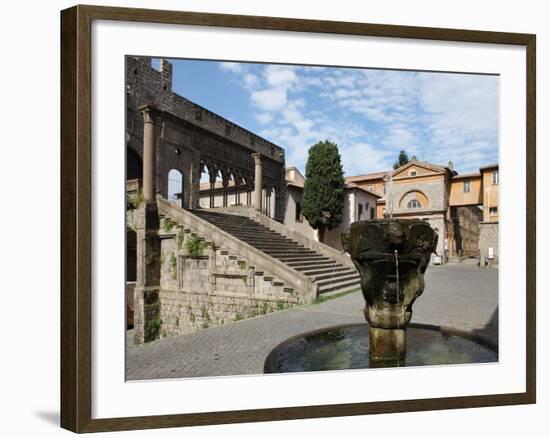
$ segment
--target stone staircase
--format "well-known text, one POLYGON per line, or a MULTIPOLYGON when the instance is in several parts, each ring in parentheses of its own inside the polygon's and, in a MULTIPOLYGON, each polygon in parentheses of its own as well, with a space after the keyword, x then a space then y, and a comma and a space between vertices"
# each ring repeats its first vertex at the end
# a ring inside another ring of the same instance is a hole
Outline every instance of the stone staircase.
POLYGON ((476 265, 479 263, 479 259, 476 257, 465 257, 453 256, 449 256, 447 260, 448 265, 449 264, 453 264, 472 265, 476 265))
POLYGON ((349 291, 360 287, 360 277, 355 269, 345 266, 328 256, 308 248, 281 234, 247 217, 230 214, 215 212, 205 209, 190 210, 195 215, 281 262, 311 279, 312 282, 318 285, 318 294, 332 294, 349 291))

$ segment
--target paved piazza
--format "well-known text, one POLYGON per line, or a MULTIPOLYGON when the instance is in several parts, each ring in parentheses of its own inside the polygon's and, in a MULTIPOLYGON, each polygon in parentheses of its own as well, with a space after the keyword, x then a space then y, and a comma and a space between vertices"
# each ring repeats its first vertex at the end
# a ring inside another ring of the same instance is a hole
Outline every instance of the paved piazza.
MULTIPOLYGON (((274 347, 290 337, 309 331, 341 324, 360 323, 365 322, 362 312, 364 302, 360 291, 319 304, 299 307, 199 331, 194 333, 156 341, 138 346, 132 344, 130 331, 127 338, 126 375, 128 380, 251 374, 262 374, 265 358, 274 347)), ((425 276, 426 286, 423 294, 414 304, 412 322, 447 326, 476 333, 496 343, 498 339, 498 269, 481 269, 471 265, 429 266, 425 276)))

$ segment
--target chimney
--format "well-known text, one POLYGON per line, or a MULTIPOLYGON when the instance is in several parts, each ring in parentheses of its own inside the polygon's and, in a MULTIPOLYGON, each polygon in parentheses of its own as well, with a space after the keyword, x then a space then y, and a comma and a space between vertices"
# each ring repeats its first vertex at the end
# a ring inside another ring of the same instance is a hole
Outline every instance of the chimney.
POLYGON ((160 62, 160 66, 159 71, 161 74, 163 85, 164 90, 172 92, 172 65, 170 62, 163 58, 160 62))
POLYGON ((417 159, 416 155, 414 155, 411 157, 411 161, 417 161, 417 159))
POLYGON ((454 162, 450 161, 449 160, 448 165, 447 167, 452 170, 453 170, 453 163, 454 162))

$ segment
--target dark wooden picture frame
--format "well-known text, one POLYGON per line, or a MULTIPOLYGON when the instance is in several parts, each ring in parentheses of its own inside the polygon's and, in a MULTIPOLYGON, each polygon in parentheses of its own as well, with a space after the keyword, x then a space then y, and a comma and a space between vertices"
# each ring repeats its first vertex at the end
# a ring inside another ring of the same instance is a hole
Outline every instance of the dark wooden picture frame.
POLYGON ((536 35, 525 34, 433 28, 234 15, 86 6, 76 6, 61 12, 61 337, 61 426, 75 432, 89 432, 296 419, 492 406, 536 403, 536 184, 535 127, 536 95, 536 35), (465 42, 517 45, 526 47, 526 160, 527 164, 526 221, 526 392, 520 393, 326 405, 169 415, 92 419, 92 292, 91 283, 92 213, 92 159, 91 154, 92 116, 91 65, 92 20, 106 20, 287 31, 465 42))

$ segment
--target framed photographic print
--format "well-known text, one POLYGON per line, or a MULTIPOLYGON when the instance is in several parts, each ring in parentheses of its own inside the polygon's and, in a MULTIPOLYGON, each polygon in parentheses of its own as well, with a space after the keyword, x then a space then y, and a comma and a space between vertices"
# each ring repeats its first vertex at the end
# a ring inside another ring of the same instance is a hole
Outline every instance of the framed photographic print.
POLYGON ((62 171, 61 427, 78 432, 137 429, 535 403, 535 36, 527 34, 88 6, 76 6, 61 12, 62 171))

